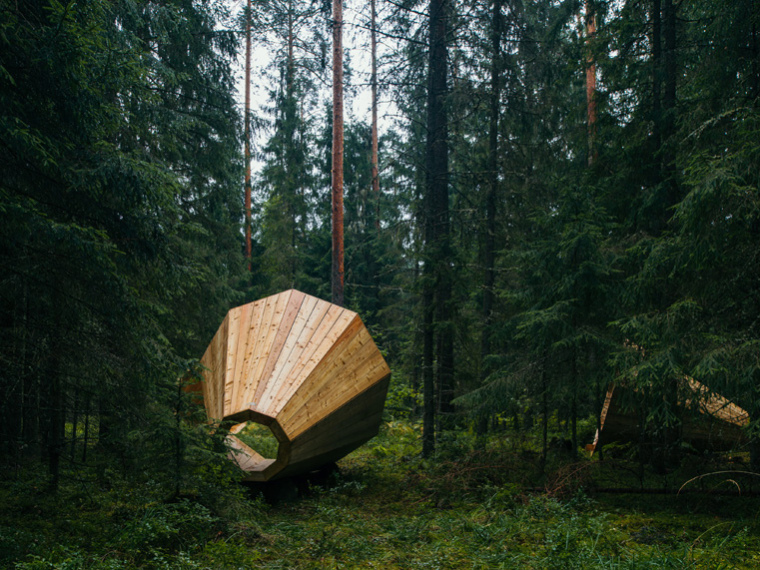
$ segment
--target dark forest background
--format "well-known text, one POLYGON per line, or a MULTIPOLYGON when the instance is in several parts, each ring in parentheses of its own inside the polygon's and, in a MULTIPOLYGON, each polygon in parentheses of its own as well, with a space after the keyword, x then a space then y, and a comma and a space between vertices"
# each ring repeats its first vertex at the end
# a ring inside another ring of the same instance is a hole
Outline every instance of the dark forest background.
MULTIPOLYGON (((688 378, 695 378, 749 412, 748 447, 755 470, 760 466, 760 47, 760 6, 753 0, 735 2, 652 0, 402 2, 380 3, 380 98, 393 100, 398 113, 380 139, 380 193, 372 192, 369 117, 348 117, 345 132, 345 305, 361 314, 394 371, 388 413, 425 418, 425 454, 460 431, 487 434, 557 423, 575 450, 590 440, 610 382, 636 387, 649 437, 673 447, 682 412, 675 403, 689 397, 688 378), (594 68, 597 84, 588 92, 588 70, 594 68)), ((330 110, 320 103, 320 90, 329 83, 329 11, 319 3, 271 0, 254 3, 253 39, 266 37, 274 60, 268 75, 271 109, 251 121, 271 135, 257 152, 263 167, 254 179, 253 246, 250 272, 243 254, 242 126, 232 71, 245 16, 214 0, 0 0, 0 453, 5 466, 44 461, 54 488, 62 475, 103 459, 126 474, 149 472, 179 493, 197 465, 220 458, 218 437, 182 419, 190 413, 177 381, 192 372, 228 308, 292 287, 328 299, 330 290, 330 110)), ((346 61, 347 98, 363 76, 346 61)))

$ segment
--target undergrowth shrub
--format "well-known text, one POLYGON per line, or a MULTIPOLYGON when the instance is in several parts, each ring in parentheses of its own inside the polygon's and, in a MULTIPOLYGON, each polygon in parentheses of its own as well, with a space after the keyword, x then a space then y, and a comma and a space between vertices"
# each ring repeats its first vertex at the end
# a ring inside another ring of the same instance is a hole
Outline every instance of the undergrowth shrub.
POLYGON ((203 544, 221 530, 222 521, 201 504, 184 499, 175 503, 147 505, 138 515, 126 523, 123 530, 116 540, 116 546, 125 550, 141 552, 148 550, 178 551, 197 544, 203 544))

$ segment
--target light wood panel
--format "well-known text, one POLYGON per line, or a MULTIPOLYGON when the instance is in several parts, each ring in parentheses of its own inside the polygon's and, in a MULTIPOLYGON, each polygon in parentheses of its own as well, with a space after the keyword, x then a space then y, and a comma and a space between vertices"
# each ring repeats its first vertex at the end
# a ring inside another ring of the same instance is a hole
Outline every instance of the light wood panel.
POLYGON ((339 408, 358 394, 390 374, 390 370, 363 326, 356 334, 345 350, 321 370, 315 370, 299 392, 304 392, 302 398, 292 398, 286 409, 276 417, 290 438, 294 439, 310 427, 339 408))
POLYGON ((389 381, 388 377, 369 388, 348 402, 337 411, 311 427, 293 440, 290 456, 291 463, 297 463, 314 456, 322 455, 354 443, 357 447, 377 434, 379 428, 389 381))
POLYGON ((334 461, 374 436, 380 424, 390 371, 371 337, 356 313, 294 290, 291 290, 230 310, 202 358, 205 367, 203 395, 209 418, 238 422, 253 421, 270 427, 279 442, 278 457, 273 460, 266 459, 231 435, 228 440, 233 458, 246 473, 249 480, 265 480, 309 469, 327 461, 334 461))
POLYGON ((296 317, 293 326, 271 376, 268 380, 266 388, 258 399, 258 406, 269 414, 273 413, 272 405, 279 390, 290 381, 289 377, 304 350, 313 334, 317 324, 319 323, 329 307, 328 303, 320 301, 316 297, 306 296, 301 309, 296 317), (321 303, 322 310, 317 309, 321 303))
POLYGON ((209 418, 215 420, 222 420, 224 413, 224 384, 226 360, 224 356, 227 350, 229 323, 229 315, 223 321, 201 360, 203 380, 203 399, 209 418))
POLYGON ((299 362, 295 364, 290 376, 291 380, 283 383, 270 405, 268 410, 271 414, 279 416, 285 406, 301 388, 315 368, 321 363, 335 346, 340 344, 339 340, 349 326, 356 319, 356 314, 334 305, 329 305, 328 311, 303 352, 299 362))

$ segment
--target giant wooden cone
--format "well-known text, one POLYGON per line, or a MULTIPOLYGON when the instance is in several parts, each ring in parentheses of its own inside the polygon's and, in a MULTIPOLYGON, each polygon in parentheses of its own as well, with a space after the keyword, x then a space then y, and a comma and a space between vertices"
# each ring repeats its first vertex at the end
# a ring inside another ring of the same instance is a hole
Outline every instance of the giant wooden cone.
POLYGON ((295 290, 289 290, 229 311, 201 360, 204 369, 203 396, 208 418, 238 422, 252 421, 269 427, 279 443, 276 459, 266 459, 231 434, 228 441, 236 451, 234 458, 245 472, 247 480, 260 481, 306 472, 342 457, 377 434, 390 376, 390 370, 358 315, 353 312, 295 290))

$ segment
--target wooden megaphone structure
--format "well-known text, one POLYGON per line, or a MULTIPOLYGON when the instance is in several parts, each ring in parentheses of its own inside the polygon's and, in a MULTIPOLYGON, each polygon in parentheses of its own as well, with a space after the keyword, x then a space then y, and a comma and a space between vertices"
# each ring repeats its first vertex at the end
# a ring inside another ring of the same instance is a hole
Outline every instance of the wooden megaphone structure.
POLYGON ((240 425, 228 436, 233 458, 245 473, 245 481, 263 481, 305 473, 341 458, 378 434, 391 371, 357 313, 295 290, 290 290, 230 310, 212 340, 200 362, 204 366, 202 387, 195 385, 195 390, 201 391, 208 418, 216 421, 253 422, 269 429, 277 442, 276 457, 267 458, 232 434, 240 430, 240 425))

